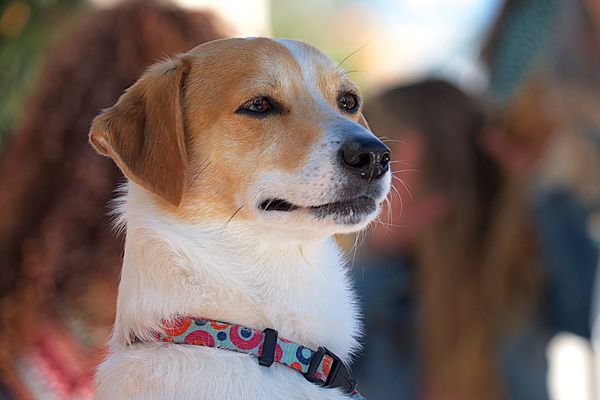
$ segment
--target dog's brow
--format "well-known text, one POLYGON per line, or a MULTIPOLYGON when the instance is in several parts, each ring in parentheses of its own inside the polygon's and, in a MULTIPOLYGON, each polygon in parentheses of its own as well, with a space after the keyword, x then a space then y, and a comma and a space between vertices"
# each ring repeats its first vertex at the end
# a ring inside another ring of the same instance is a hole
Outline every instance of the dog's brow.
POLYGON ((358 92, 357 86, 347 79, 342 79, 339 85, 339 90, 342 91, 349 91, 358 92))
POLYGON ((248 89, 252 89, 261 90, 267 88, 274 90, 279 90, 282 86, 281 81, 275 76, 260 76, 262 77, 257 77, 248 81, 243 86, 248 89))
POLYGON ((347 81, 349 80, 348 73, 347 71, 340 67, 337 67, 336 71, 337 73, 338 78, 342 81, 347 81))
POLYGON ((265 86, 267 86, 273 89, 279 89, 281 86, 281 82, 277 79, 270 79, 265 81, 265 86))

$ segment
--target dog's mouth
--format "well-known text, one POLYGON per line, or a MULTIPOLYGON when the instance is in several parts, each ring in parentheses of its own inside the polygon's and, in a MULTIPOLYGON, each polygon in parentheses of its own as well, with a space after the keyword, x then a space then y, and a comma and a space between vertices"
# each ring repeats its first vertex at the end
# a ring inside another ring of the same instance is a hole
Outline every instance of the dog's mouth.
POLYGON ((286 200, 277 198, 268 199, 259 204, 259 209, 268 212, 291 212, 304 210, 309 212, 314 216, 318 218, 324 218, 332 215, 337 222, 348 224, 359 223, 363 217, 377 211, 377 203, 373 198, 366 196, 361 196, 356 198, 312 206, 302 206, 294 204, 286 200))
POLYGON ((295 211, 303 207, 295 205, 285 200, 276 198, 274 199, 268 199, 262 202, 259 206, 260 209, 264 211, 271 211, 290 212, 295 211))

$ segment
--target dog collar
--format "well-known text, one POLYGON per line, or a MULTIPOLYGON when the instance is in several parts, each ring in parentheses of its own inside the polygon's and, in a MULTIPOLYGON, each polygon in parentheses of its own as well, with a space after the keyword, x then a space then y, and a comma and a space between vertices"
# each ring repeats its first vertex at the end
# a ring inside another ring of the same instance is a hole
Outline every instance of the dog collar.
MULTIPOLYGON (((163 331, 156 333, 156 337, 159 341, 178 344, 212 347, 249 354, 256 356, 261 366, 269 367, 275 362, 285 365, 303 374, 308 381, 327 388, 338 388, 356 400, 364 399, 356 389, 356 382, 345 365, 335 354, 324 347, 319 347, 316 351, 304 346, 279 337, 277 331, 269 328, 261 332, 248 328, 222 322, 190 318, 182 318, 174 321, 163 322, 163 331)), ((137 338, 134 343, 142 341, 137 338)))

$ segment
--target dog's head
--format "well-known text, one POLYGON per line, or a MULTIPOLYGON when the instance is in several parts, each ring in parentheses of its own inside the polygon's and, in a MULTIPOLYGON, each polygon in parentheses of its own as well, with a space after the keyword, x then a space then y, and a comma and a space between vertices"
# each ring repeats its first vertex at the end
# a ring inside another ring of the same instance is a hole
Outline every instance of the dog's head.
POLYGON ((356 231, 365 227, 377 214, 390 186, 389 149, 370 132, 361 112, 362 101, 359 91, 333 61, 309 45, 297 41, 256 38, 219 40, 202 45, 173 59, 154 65, 108 109, 94 120, 90 133, 91 144, 101 153, 111 157, 130 180, 153 194, 156 204, 167 212, 189 223, 226 221, 232 217, 278 232, 328 234, 356 231))

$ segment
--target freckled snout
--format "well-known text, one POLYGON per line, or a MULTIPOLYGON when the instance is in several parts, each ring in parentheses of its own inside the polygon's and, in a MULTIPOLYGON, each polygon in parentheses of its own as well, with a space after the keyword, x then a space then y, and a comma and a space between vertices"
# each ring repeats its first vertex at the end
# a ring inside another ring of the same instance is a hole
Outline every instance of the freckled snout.
POLYGON ((390 159, 390 149, 379 140, 373 137, 355 137, 346 140, 342 145, 339 152, 339 160, 341 165, 346 169, 357 175, 359 178, 371 181, 378 179, 388 171, 390 159))

